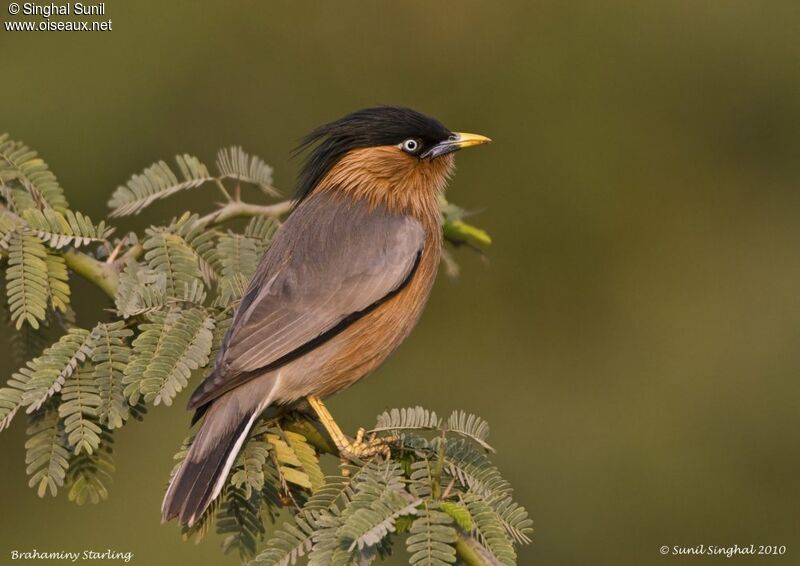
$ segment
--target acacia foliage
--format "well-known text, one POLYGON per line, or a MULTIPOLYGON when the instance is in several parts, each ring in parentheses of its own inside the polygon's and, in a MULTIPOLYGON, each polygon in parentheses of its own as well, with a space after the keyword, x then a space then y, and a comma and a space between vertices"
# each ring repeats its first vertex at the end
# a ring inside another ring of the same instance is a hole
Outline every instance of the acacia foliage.
MULTIPOLYGON (((300 471, 300 481, 284 478, 281 471, 289 458, 278 449, 268 450, 274 460, 259 460, 263 470, 278 470, 272 484, 263 484, 270 493, 283 491, 290 500, 293 517, 271 534, 265 548, 250 564, 254 566, 284 566, 305 562, 312 566, 368 564, 391 553, 398 539, 403 539, 409 564, 443 566, 457 562, 457 544, 476 544, 490 564, 516 565, 516 545, 530 543, 532 522, 524 508, 514 501, 512 489, 489 459, 488 424, 478 417, 457 410, 446 420, 421 407, 390 410, 380 415, 372 431, 390 445, 391 456, 377 456, 364 462, 341 464, 339 475, 328 476, 316 487, 302 476, 319 472, 318 459, 293 460, 300 471)), ((253 491, 248 509, 254 516, 275 517, 274 498, 253 491)), ((243 528, 236 532, 239 541, 245 541, 243 556, 264 536, 263 531, 243 528)), ((264 427, 276 426, 266 419, 250 436, 243 452, 263 444, 264 427)), ((246 462, 240 458, 228 489, 239 489, 234 480, 246 462)), ((264 523, 241 520, 241 525, 264 523)))
MULTIPOLYGON (((165 223, 113 238, 114 228, 71 209, 61 186, 44 161, 27 145, 0 134, 0 277, 5 297, 2 312, 15 353, 22 356, 21 366, 0 389, 0 431, 24 414, 28 420, 25 462, 30 484, 41 498, 64 490, 75 503, 98 503, 109 496, 115 431, 159 405, 170 406, 181 391, 210 371, 236 306, 281 221, 274 215, 254 215, 248 220, 229 224, 189 211, 165 223), (71 280, 79 274, 109 293, 108 318, 86 327, 78 326, 71 304, 71 280)), ((530 522, 525 511, 511 498, 511 489, 487 458, 488 425, 479 418, 458 411, 445 421, 424 409, 393 410, 380 416, 373 432, 391 441, 391 457, 344 465, 339 476, 324 475, 320 455, 333 450, 305 417, 292 414, 261 419, 237 459, 221 496, 187 535, 202 536, 212 523, 223 538, 224 551, 237 551, 244 561, 254 557, 263 542, 267 548, 255 559, 258 564, 294 564, 304 556, 313 564, 365 564, 387 554, 398 535, 404 536, 411 564, 453 564, 458 544, 468 539, 499 564, 515 563, 515 545, 529 542, 530 522), (293 516, 277 530, 270 525, 288 512, 293 516)), ((261 159, 235 147, 220 150, 213 169, 192 155, 177 155, 175 169, 160 160, 115 190, 109 202, 110 218, 135 215, 163 198, 207 185, 222 192, 228 204, 237 204, 241 184, 255 186, 261 196, 275 197, 271 168, 261 159)), ((464 210, 442 202, 444 234, 454 245, 488 243, 488 235, 464 222, 464 210)), ((175 458, 181 459, 191 442, 189 437, 175 458)))

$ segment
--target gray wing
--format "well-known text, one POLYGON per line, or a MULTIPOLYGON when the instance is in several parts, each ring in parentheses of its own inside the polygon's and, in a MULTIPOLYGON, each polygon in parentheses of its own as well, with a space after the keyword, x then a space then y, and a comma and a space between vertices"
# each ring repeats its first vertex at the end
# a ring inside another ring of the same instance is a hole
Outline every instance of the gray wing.
POLYGON ((231 328, 226 336, 214 372, 196 389, 188 406, 195 408, 246 381, 257 371, 279 363, 284 359, 345 327, 348 321, 402 287, 414 270, 425 242, 425 233, 420 223, 409 217, 393 214, 380 207, 371 207, 367 202, 346 202, 333 195, 322 193, 304 200, 283 226, 265 255, 235 315, 231 328))

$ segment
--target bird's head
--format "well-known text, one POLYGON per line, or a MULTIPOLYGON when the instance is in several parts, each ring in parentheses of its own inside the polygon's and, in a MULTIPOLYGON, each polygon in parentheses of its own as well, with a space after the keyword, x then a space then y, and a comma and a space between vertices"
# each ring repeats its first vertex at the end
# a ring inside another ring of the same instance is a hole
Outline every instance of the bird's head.
POLYGON ((453 168, 453 153, 458 150, 492 141, 483 135, 452 132, 436 119, 410 109, 401 107, 381 106, 360 110, 316 129, 303 140, 297 151, 309 150, 300 175, 296 198, 297 203, 316 190, 337 190, 368 198, 372 201, 382 201, 402 205, 417 197, 427 194, 434 195, 442 190, 453 168))

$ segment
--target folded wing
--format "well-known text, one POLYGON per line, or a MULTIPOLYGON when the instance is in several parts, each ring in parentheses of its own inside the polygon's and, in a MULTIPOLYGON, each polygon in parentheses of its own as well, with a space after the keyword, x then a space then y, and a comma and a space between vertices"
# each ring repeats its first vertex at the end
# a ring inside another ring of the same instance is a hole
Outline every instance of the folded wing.
POLYGON ((425 233, 420 223, 410 217, 393 214, 380 207, 372 207, 366 202, 345 202, 328 193, 321 193, 305 199, 283 226, 263 258, 236 313, 213 372, 194 392, 188 407, 196 408, 268 369, 278 365, 338 333, 359 316, 401 288, 413 273, 425 242, 425 233))

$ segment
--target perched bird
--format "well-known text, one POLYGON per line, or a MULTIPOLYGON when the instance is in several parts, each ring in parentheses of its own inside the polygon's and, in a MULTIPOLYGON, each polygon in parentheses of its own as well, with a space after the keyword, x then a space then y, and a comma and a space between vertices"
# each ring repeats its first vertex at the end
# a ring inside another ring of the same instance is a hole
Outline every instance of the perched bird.
POLYGON ((358 111, 314 130, 300 145, 308 154, 300 175, 294 210, 273 239, 233 317, 212 373, 195 390, 188 405, 203 422, 186 458, 170 484, 162 505, 162 521, 177 517, 181 524, 192 525, 220 492, 233 463, 254 422, 267 407, 278 405, 308 405, 314 410, 343 457, 361 457, 374 453, 378 447, 362 440, 363 432, 352 442, 341 432, 321 400, 355 383, 380 365, 407 337, 420 316, 432 288, 440 259, 442 234, 438 201, 454 168, 453 151, 491 141, 482 135, 450 132, 440 121, 404 107, 375 107, 358 111))

